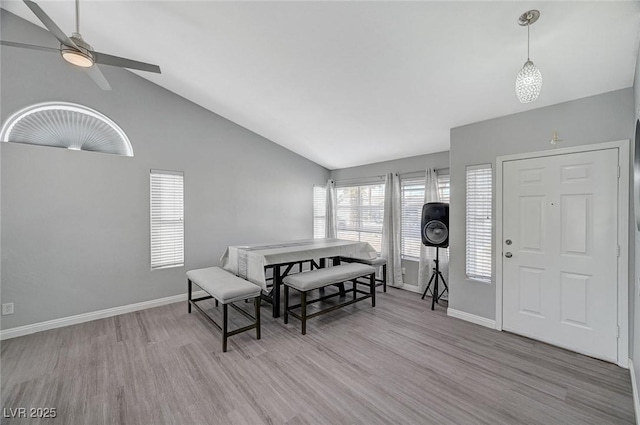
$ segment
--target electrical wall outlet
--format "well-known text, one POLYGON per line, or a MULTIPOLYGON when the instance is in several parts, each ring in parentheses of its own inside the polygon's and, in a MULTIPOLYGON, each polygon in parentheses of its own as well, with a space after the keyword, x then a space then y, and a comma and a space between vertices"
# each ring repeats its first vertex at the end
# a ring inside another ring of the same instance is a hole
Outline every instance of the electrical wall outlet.
POLYGON ((12 303, 4 303, 6 304, 2 304, 2 315, 9 315, 14 313, 14 304, 12 303))

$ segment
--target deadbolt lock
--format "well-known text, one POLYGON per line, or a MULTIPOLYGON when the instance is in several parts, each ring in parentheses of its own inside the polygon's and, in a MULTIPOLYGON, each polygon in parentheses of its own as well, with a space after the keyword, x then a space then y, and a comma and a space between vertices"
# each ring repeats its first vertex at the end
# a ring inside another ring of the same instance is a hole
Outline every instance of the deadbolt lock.
POLYGON ((505 241, 506 245, 511 245, 512 243, 513 242, 509 239, 508 239, 505 241))

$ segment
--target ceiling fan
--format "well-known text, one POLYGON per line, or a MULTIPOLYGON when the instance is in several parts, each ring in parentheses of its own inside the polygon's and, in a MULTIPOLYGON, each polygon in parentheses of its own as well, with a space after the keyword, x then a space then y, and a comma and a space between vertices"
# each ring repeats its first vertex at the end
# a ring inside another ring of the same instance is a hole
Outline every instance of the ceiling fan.
POLYGON ((60 49, 0 40, 1 45, 59 53, 68 62, 76 66, 84 68, 91 79, 103 90, 112 90, 110 85, 99 68, 98 64, 108 65, 157 73, 162 73, 159 66, 115 56, 97 52, 88 43, 84 41, 79 31, 79 0, 76 0, 76 31, 68 38, 49 16, 34 2, 30 0, 22 0, 60 43, 60 49))

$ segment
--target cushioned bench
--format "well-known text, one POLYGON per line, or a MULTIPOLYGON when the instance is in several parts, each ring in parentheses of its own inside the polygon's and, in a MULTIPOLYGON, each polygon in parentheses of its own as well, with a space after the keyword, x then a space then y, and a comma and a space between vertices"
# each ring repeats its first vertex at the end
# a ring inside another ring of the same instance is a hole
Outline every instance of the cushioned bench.
POLYGON ((302 335, 306 334, 306 320, 365 299, 371 298, 373 307, 375 307, 375 268, 366 264, 352 263, 327 268, 323 268, 287 276, 283 279, 284 287, 284 323, 288 324, 288 316, 291 315, 301 321, 302 335), (307 293, 313 290, 323 288, 330 285, 339 284, 348 281, 353 282, 353 289, 347 292, 353 292, 353 299, 311 314, 307 314, 307 304, 322 301, 335 296, 343 294, 343 292, 322 297, 312 300, 307 300, 307 293), (301 304, 289 305, 289 287, 298 290, 301 295, 301 304), (357 289, 357 278, 368 277, 370 289, 368 293, 357 289), (300 308, 300 315, 292 310, 300 308), (357 294, 364 294, 358 298, 357 294))
POLYGON ((188 293, 188 313, 191 313, 192 305, 223 333, 223 352, 227 352, 227 341, 228 337, 256 328, 256 339, 261 339, 260 320, 261 288, 254 284, 238 277, 218 267, 211 267, 187 271, 188 293), (196 302, 212 298, 216 300, 216 307, 219 302, 223 304, 223 322, 222 327, 211 318, 196 302), (253 322, 253 324, 228 332, 228 304, 253 322), (255 317, 249 314, 232 303, 250 299, 254 299, 255 317), (210 295, 192 300, 192 287, 194 283, 210 295))
POLYGON ((383 285, 383 292, 387 292, 387 259, 383 257, 377 257, 373 259, 362 258, 352 257, 340 257, 340 262, 353 263, 360 263, 369 265, 377 269, 382 268, 382 274, 381 279, 376 278, 377 286, 383 285))

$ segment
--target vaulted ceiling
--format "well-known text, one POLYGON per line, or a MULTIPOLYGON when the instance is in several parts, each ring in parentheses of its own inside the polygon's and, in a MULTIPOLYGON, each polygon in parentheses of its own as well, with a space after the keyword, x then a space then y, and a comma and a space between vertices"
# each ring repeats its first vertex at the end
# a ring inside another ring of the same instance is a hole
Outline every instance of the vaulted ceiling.
MULTIPOLYGON (((452 2, 331 2, 81 1, 81 34, 96 50, 159 64, 163 74, 138 74, 329 169, 334 169, 446 150, 449 146, 449 128, 470 123, 632 86, 640 32, 640 3, 633 1, 572 2, 452 2), (540 20, 531 27, 531 58, 542 71, 544 84, 540 98, 532 104, 519 104, 514 92, 514 79, 526 59, 527 30, 516 23, 520 14, 534 8, 541 11, 540 20)), ((39 1, 40 6, 70 35, 74 27, 74 3, 67 1, 39 1)), ((30 21, 41 25, 22 1, 2 1, 2 7, 30 21)))

